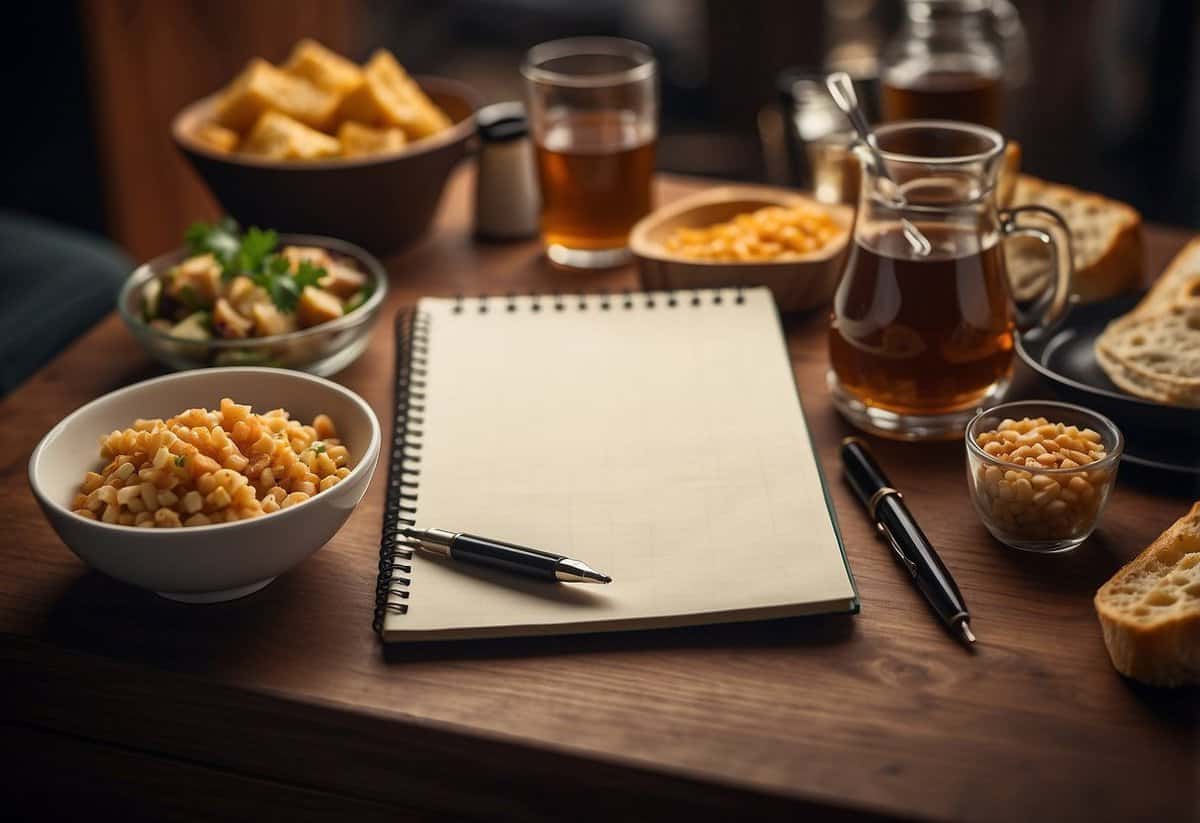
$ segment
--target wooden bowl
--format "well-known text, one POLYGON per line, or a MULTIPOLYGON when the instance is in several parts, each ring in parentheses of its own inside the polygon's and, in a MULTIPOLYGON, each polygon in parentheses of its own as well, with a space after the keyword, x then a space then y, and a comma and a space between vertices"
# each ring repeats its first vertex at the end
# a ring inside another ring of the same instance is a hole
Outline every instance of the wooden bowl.
POLYGON ((450 171, 466 154, 475 130, 474 113, 478 96, 467 86, 444 78, 420 77, 417 82, 453 120, 453 127, 397 151, 364 157, 313 161, 275 161, 232 153, 224 154, 207 147, 193 137, 197 125, 210 117, 218 95, 213 95, 187 106, 172 120, 172 138, 223 208, 244 226, 254 225, 283 232, 313 234, 342 238, 382 256, 397 251, 420 238, 429 228, 450 171))
POLYGON ((813 308, 830 300, 838 281, 853 222, 853 210, 847 206, 824 204, 790 190, 763 186, 738 185, 716 187, 682 199, 656 210, 636 224, 630 236, 630 247, 637 260, 643 288, 649 290, 765 285, 771 290, 781 311, 790 312, 813 308), (764 262, 713 262, 688 259, 667 250, 664 243, 679 227, 700 228, 727 221, 739 214, 774 206, 814 205, 826 211, 843 229, 824 249, 799 259, 764 262))

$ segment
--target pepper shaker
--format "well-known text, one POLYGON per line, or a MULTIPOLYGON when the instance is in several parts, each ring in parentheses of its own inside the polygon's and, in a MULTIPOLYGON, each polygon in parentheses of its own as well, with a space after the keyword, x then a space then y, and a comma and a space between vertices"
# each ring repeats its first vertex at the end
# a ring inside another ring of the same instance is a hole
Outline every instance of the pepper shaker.
POLYGON ((540 201, 534 164, 534 154, 523 103, 515 101, 495 104, 480 109, 476 115, 477 128, 481 143, 475 187, 475 231, 478 236, 494 240, 514 240, 531 238, 538 233, 540 201))

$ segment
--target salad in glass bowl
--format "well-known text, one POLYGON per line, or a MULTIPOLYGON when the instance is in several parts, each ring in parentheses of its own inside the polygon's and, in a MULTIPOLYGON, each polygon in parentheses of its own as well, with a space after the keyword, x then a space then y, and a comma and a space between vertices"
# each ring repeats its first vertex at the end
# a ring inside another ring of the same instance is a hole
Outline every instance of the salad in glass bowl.
POLYGON ((212 366, 259 365, 299 369, 323 376, 339 371, 358 357, 365 348, 387 289, 386 274, 378 260, 362 249, 336 239, 302 235, 282 235, 253 227, 243 232, 229 219, 216 224, 195 223, 185 234, 185 247, 141 265, 128 279, 117 301, 121 315, 133 334, 155 358, 176 370, 212 366))

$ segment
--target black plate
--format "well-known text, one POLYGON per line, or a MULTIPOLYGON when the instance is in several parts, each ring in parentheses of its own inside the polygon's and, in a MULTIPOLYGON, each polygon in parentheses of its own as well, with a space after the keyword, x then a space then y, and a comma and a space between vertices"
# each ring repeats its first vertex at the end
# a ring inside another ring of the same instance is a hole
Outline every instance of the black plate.
POLYGON ((1126 460, 1154 469, 1200 475, 1200 409, 1170 406, 1132 396, 1113 384, 1095 359, 1093 345, 1108 323, 1132 309, 1142 296, 1132 294, 1072 307, 1066 319, 1055 331, 1045 335, 1018 335, 1016 346, 1018 354, 1025 363, 1047 380, 1060 398, 1097 411, 1113 420, 1124 433, 1126 440, 1126 460))

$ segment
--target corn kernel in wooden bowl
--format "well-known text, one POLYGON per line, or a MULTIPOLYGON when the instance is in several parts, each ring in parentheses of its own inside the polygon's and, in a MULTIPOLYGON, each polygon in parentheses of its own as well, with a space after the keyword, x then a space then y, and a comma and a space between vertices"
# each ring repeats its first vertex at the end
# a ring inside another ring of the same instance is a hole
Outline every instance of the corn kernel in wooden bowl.
POLYGON ((980 414, 967 428, 968 479, 974 504, 989 531, 1001 541, 1016 548, 1044 552, 1065 551, 1080 545, 1094 529, 1114 482, 1122 447, 1121 434, 1109 420, 1079 407, 1049 403, 1013 403, 980 414), (1059 409, 1078 423, 1053 422, 1048 416, 1059 409), (1021 416, 1004 416, 1006 409, 1029 410, 1021 416))
POLYGON ((825 211, 815 206, 798 205, 794 206, 766 206, 755 211, 737 215, 730 220, 700 228, 678 227, 664 242, 665 249, 686 259, 717 262, 783 261, 801 259, 823 249, 843 232, 843 227, 825 211))
POLYGON ((206 525, 229 522, 269 514, 303 502, 335 485, 350 473, 348 448, 338 439, 333 420, 319 413, 310 425, 301 424, 281 408, 255 415, 250 407, 223 398, 217 411, 193 408, 168 419, 136 420, 131 428, 117 430, 101 438, 100 456, 108 462, 100 471, 88 471, 71 507, 80 516, 113 524, 152 528, 206 525))

